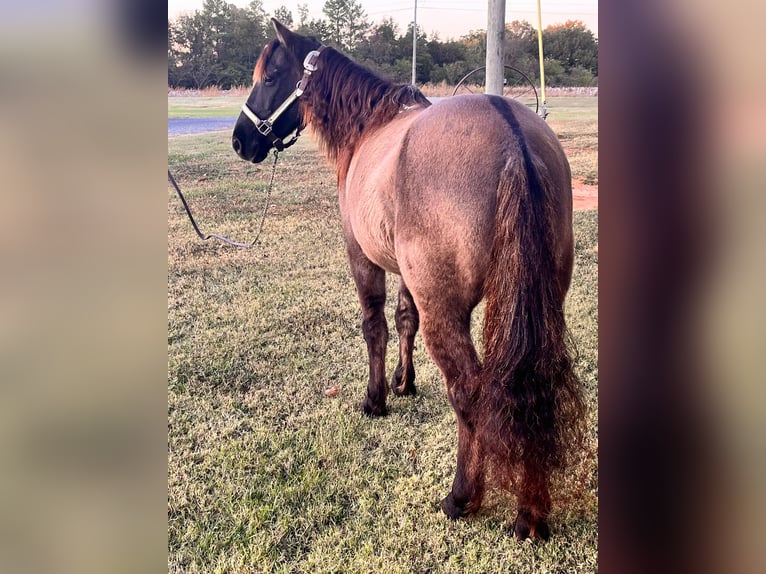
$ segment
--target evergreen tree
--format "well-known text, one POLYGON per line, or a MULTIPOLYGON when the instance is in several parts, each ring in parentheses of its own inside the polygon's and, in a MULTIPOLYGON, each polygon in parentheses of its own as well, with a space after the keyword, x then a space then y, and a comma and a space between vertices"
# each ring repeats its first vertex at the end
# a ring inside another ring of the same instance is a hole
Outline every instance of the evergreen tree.
POLYGON ((365 11, 359 2, 355 0, 326 0, 323 8, 323 12, 327 18, 330 35, 326 40, 347 53, 353 53, 364 37, 370 26, 365 11))
POLYGON ((294 22, 292 13, 286 6, 282 5, 274 11, 274 17, 280 22, 288 28, 292 28, 294 22))

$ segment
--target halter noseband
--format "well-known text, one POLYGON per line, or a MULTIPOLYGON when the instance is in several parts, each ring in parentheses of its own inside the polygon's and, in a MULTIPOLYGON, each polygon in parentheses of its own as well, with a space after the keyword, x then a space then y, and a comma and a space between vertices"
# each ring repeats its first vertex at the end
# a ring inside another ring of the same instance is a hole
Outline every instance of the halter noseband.
POLYGON ((307 54, 303 62, 304 72, 302 77, 297 84, 295 89, 287 98, 268 118, 264 120, 258 117, 249 107, 246 101, 242 107, 242 112, 252 121, 259 133, 266 137, 270 138, 272 144, 275 149, 280 152, 294 144, 297 140, 301 130, 300 125, 295 131, 295 135, 289 140, 285 142, 273 133, 273 126, 276 121, 287 109, 291 104, 303 94, 309 78, 312 73, 317 70, 316 62, 321 52, 326 48, 322 44, 317 50, 313 50, 307 54))

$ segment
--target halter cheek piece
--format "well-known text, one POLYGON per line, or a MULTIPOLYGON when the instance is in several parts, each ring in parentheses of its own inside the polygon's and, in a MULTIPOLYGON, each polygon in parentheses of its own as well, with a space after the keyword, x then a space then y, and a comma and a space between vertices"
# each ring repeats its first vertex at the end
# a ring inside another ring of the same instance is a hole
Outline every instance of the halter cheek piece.
POLYGON ((242 107, 242 111, 254 124, 259 133, 270 139, 273 147, 280 152, 294 144, 297 140, 301 130, 300 126, 296 128, 295 133, 291 139, 284 143, 273 131, 273 126, 276 121, 287 109, 291 104, 303 94, 309 78, 313 72, 317 70, 316 62, 321 52, 326 48, 322 44, 319 48, 308 53, 303 62, 304 74, 297 84, 295 89, 288 97, 268 118, 264 120, 258 117, 249 107, 246 101, 242 107))

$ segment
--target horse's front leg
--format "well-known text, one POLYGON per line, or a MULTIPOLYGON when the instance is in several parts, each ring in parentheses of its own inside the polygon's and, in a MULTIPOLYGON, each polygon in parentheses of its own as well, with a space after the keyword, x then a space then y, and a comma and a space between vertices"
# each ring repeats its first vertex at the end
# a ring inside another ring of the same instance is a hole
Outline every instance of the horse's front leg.
POLYGON ((419 327, 419 314, 411 294, 402 279, 400 285, 398 303, 395 314, 396 327, 399 337, 399 361, 392 378, 391 385, 393 392, 397 395, 416 395, 416 388, 414 384, 415 374, 413 359, 414 339, 419 327))
POLYGON ((368 351, 369 363, 369 378, 366 397, 361 406, 365 413, 374 416, 382 416, 387 414, 386 403, 387 389, 385 371, 385 356, 388 339, 388 328, 384 311, 386 299, 385 284, 385 271, 367 258, 355 240, 347 238, 347 246, 352 274, 355 282, 363 316, 362 328, 368 351))

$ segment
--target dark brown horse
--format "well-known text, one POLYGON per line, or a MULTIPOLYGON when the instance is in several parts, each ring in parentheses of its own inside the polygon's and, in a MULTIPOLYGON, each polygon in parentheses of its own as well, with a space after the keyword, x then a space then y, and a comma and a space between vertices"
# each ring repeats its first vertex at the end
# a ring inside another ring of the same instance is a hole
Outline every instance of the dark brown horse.
POLYGON ((578 448, 584 407, 568 347, 563 306, 573 267, 571 171, 559 141, 545 122, 525 106, 501 97, 476 95, 448 98, 433 106, 415 87, 388 82, 315 39, 294 34, 274 20, 276 38, 263 51, 254 71, 254 87, 234 128, 233 149, 245 160, 261 162, 273 147, 284 149, 287 136, 309 124, 337 171, 340 211, 349 260, 363 314, 362 328, 369 355, 369 381, 362 410, 369 415, 386 415, 385 359, 388 331, 384 313, 386 270, 401 276, 395 320, 399 338, 399 360, 390 387, 396 395, 414 394, 413 341, 419 327, 428 351, 442 372, 458 424, 457 470, 451 491, 441 505, 451 519, 468 515, 480 509, 488 476, 518 493, 515 535, 548 538, 551 474, 564 467, 578 448), (486 297, 483 364, 470 337, 470 313, 486 297))

